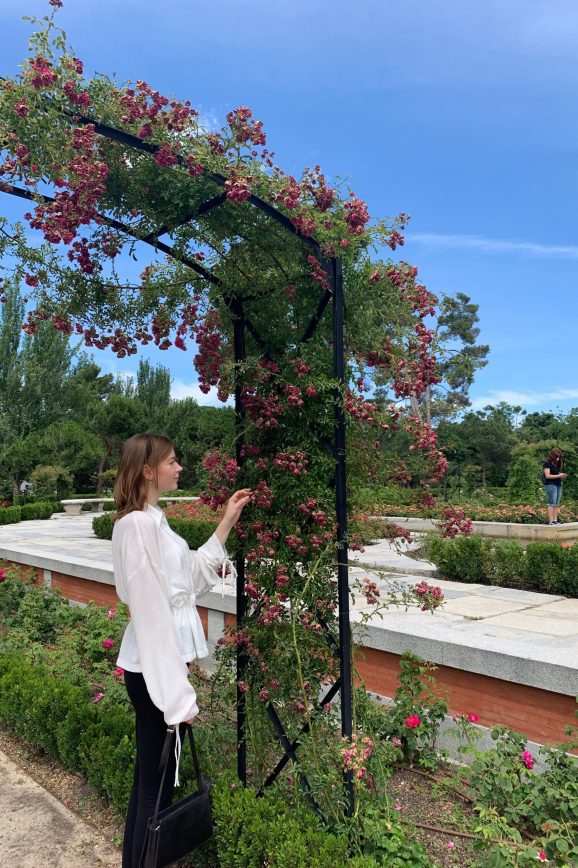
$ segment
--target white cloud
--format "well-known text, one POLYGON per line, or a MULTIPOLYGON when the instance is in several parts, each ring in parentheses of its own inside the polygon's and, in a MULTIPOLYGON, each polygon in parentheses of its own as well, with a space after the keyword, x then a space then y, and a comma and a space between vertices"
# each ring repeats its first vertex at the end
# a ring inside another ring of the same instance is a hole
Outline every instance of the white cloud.
POLYGON ((482 236, 472 235, 421 233, 412 234, 408 233, 407 238, 408 243, 415 242, 431 248, 447 248, 476 251, 487 254, 508 254, 542 258, 573 259, 578 259, 578 245, 564 245, 544 244, 528 241, 497 239, 487 238, 482 236))
POLYGON ((217 398, 217 390, 212 388, 208 394, 204 394, 197 383, 186 383, 178 378, 171 381, 171 399, 180 400, 189 397, 194 398, 199 405, 220 407, 224 406, 232 406, 232 402, 231 398, 225 405, 217 398))
POLYGON ((471 405, 471 409, 475 411, 482 409, 489 405, 493 406, 503 402, 513 405, 520 405, 523 407, 536 407, 550 404, 556 400, 578 399, 578 389, 557 389, 549 392, 527 392, 511 390, 492 390, 488 395, 479 397, 472 400, 471 405))

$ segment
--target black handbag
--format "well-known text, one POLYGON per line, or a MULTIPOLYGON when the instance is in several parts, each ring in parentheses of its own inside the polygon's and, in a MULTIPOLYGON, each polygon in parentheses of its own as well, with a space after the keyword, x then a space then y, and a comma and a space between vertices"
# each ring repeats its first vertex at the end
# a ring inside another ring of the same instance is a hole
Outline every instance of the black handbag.
POLYGON ((168 728, 159 769, 163 772, 153 816, 149 818, 146 835, 140 862, 140 868, 162 868, 186 856, 212 836, 212 821, 209 794, 211 783, 209 778, 201 775, 191 725, 186 723, 186 732, 188 732, 197 784, 197 792, 160 811, 159 806, 168 764, 169 755, 175 734, 175 727, 168 728))

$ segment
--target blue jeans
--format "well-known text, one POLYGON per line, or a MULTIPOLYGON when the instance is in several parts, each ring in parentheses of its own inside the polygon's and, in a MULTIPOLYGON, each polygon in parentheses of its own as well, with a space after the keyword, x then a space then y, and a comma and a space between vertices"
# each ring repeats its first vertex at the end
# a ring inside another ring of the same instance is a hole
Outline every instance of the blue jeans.
POLYGON ((547 496, 549 506, 557 506, 561 503, 562 489, 562 485, 549 484, 545 484, 544 486, 547 496))

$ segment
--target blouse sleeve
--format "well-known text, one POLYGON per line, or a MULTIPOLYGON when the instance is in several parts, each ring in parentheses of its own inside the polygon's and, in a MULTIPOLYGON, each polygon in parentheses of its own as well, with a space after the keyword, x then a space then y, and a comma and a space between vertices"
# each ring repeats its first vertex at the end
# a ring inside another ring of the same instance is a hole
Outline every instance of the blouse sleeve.
POLYGON ((193 589, 198 596, 212 589, 219 579, 218 570, 228 563, 228 556, 226 550, 222 545, 214 533, 197 551, 191 550, 191 566, 193 589))
POLYGON ((122 544, 122 558, 126 580, 125 586, 142 672, 151 700, 163 712, 165 721, 168 725, 178 723, 192 718, 198 714, 196 693, 188 679, 188 669, 178 647, 174 618, 163 586, 161 554, 155 527, 141 529, 139 521, 135 519, 128 528, 122 544))

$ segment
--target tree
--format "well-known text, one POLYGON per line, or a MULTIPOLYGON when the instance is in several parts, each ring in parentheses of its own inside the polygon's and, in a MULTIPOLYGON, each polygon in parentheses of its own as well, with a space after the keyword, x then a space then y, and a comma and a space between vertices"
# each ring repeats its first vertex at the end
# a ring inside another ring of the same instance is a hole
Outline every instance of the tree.
POLYGON ((167 415, 170 403, 170 391, 171 379, 169 369, 160 365, 153 367, 148 360, 140 359, 137 373, 136 396, 144 407, 147 417, 147 428, 151 430, 165 430, 167 415))
POLYGON ((23 336, 21 326, 24 315, 24 304, 18 284, 12 281, 4 289, 5 302, 0 307, 0 467, 9 478, 13 493, 17 494, 23 474, 30 472, 36 459, 37 435, 51 423, 66 416, 69 410, 66 385, 74 350, 70 348, 68 336, 56 330, 52 322, 41 322, 34 333, 23 336))
POLYGON ((102 455, 102 444, 100 438, 73 419, 56 422, 49 426, 40 437, 38 444, 38 460, 45 465, 61 465, 72 477, 75 490, 81 490, 90 488, 96 476, 96 472, 102 455))
POLYGON ((119 453, 121 445, 129 437, 146 429, 144 407, 138 400, 129 398, 113 393, 108 400, 100 405, 94 419, 94 429, 101 439, 104 449, 97 473, 97 495, 101 489, 101 475, 108 468, 112 458, 119 453))
POLYGON ((501 403, 497 406, 487 406, 481 411, 466 414, 461 424, 461 432, 471 456, 471 463, 480 465, 482 475, 481 480, 483 488, 489 483, 496 485, 503 485, 506 480, 510 458, 515 442, 512 421, 512 409, 508 404, 501 403))
POLYGON ((428 425, 441 420, 453 418, 470 404, 469 391, 477 371, 486 365, 490 346, 476 343, 480 333, 478 312, 479 306, 471 302, 470 297, 459 291, 455 296, 444 296, 440 304, 432 337, 438 351, 437 370, 439 381, 438 385, 428 385, 419 400, 415 395, 411 396, 412 411, 423 418, 428 425))
POLYGON ((506 484, 510 500, 514 502, 532 504, 544 499, 544 493, 540 478, 541 472, 541 466, 532 449, 525 445, 520 445, 514 449, 513 458, 508 471, 508 476, 506 484))
POLYGON ((163 429, 174 443, 179 460, 183 467, 180 486, 186 488, 198 485, 201 477, 202 462, 208 451, 216 447, 228 452, 233 451, 234 435, 234 411, 227 407, 219 408, 199 406, 192 397, 170 402, 163 429))

